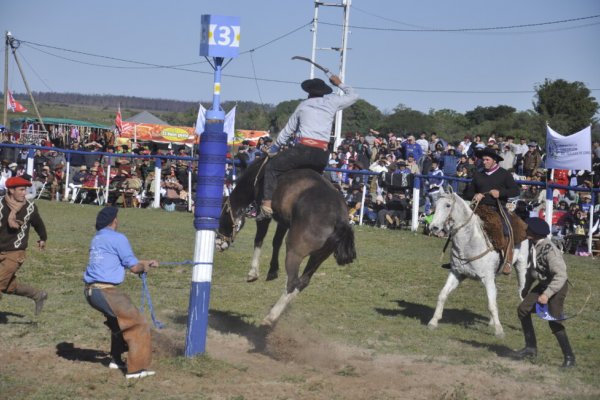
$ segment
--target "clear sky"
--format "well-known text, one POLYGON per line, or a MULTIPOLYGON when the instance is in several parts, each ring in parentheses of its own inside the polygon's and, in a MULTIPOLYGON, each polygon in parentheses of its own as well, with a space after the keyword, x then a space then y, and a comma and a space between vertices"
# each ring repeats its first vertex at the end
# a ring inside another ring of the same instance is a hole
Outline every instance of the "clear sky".
MULTIPOLYGON (((241 23, 241 54, 223 70, 222 100, 245 100, 268 104, 305 97, 298 84, 309 76, 309 64, 290 60, 295 54, 310 57, 312 38, 309 24, 313 18, 314 0, 203 0, 141 1, 119 0, 88 1, 76 0, 2 0, 0 7, 0 29, 23 41, 19 51, 32 90, 97 94, 111 94, 195 101, 212 101, 212 68, 198 55, 201 14, 240 16, 241 23), (154 67, 73 53, 41 45, 163 66, 189 64, 181 68, 197 72, 154 67)), ((558 24, 498 30, 450 32, 430 31, 404 31, 408 29, 444 29, 485 28, 532 24, 600 15, 600 0, 512 0, 498 1, 462 0, 448 1, 352 0, 346 82, 356 87, 362 97, 386 113, 401 104, 420 111, 446 108, 464 112, 479 106, 509 105, 521 110, 532 109, 533 93, 443 93, 439 91, 531 91, 546 78, 584 82, 590 90, 600 88, 600 17, 558 24), (406 89, 433 92, 413 92, 406 89)), ((341 8, 321 7, 319 15, 318 47, 340 47, 342 15, 341 8)), ((339 53, 324 50, 318 52, 317 61, 335 71, 339 70, 339 53)), ((11 59, 9 86, 15 92, 25 92, 15 64, 11 59)), ((600 99, 600 89, 592 95, 600 99)))

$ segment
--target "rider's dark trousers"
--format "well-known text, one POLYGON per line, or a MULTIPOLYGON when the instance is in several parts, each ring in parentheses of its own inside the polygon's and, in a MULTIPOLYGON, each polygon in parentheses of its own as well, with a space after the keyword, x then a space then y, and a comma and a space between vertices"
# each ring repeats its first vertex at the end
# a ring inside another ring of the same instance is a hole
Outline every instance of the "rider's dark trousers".
MULTIPOLYGON (((547 286, 539 284, 523 297, 523 299, 517 309, 518 316, 520 320, 527 317, 528 319, 530 314, 535 312, 536 305, 538 297, 543 293, 547 286)), ((568 291, 568 283, 565 283, 563 287, 548 300, 548 312, 553 316, 559 318, 563 313, 564 302, 568 291)), ((563 324, 559 321, 549 321, 550 328, 553 334, 557 332, 565 329, 563 324)))
POLYGON ((267 164, 265 170, 265 176, 263 200, 271 200, 276 187, 278 177, 284 173, 291 170, 307 168, 322 173, 328 163, 329 157, 329 153, 322 149, 299 144, 287 150, 272 158, 267 164))

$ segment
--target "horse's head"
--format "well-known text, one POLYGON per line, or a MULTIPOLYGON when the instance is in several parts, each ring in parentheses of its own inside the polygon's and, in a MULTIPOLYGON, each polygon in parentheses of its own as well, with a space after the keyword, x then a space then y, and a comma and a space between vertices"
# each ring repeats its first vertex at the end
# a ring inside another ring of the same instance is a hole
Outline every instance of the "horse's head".
POLYGON ((449 233, 455 225, 462 223, 461 208, 464 204, 464 202, 457 194, 453 192, 451 187, 449 185, 447 191, 440 187, 439 197, 436 203, 434 217, 429 226, 430 231, 435 234, 442 232, 449 233))
POLYGON ((239 212, 235 213, 231 206, 230 197, 224 199, 223 205, 220 217, 219 224, 215 240, 215 246, 220 251, 224 251, 229 248, 230 244, 233 243, 235 236, 244 225, 245 219, 243 212, 239 212))

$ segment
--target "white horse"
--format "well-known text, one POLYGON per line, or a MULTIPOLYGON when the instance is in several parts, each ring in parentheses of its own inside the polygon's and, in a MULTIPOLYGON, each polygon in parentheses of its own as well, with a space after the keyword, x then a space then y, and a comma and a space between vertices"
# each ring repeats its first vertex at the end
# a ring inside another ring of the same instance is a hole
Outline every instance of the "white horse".
MULTIPOLYGON (((443 230, 452 236, 451 261, 451 269, 446 282, 439 295, 435 312, 428 325, 432 329, 436 328, 442 316, 445 301, 451 292, 466 278, 476 279, 481 281, 485 287, 488 299, 488 308, 491 315, 489 325, 493 325, 496 337, 504 337, 504 332, 499 320, 496 298, 497 294, 495 283, 495 277, 499 272, 501 259, 499 253, 494 251, 490 242, 483 230, 481 219, 472 211, 467 202, 451 191, 445 193, 442 188, 436 205, 434 218, 429 227, 433 233, 443 230)), ((521 291, 524 287, 528 253, 528 239, 514 246, 513 264, 516 270, 519 288, 518 295, 521 296, 521 291)))

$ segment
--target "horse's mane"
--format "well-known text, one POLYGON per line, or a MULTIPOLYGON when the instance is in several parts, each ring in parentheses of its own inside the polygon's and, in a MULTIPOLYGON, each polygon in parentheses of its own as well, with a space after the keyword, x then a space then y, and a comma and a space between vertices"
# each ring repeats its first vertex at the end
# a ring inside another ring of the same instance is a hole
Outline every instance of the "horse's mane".
POLYGON ((468 217, 472 215, 470 214, 475 214, 471 217, 475 220, 475 222, 481 226, 483 226, 483 222, 479 216, 471 209, 468 202, 459 196, 456 192, 452 192, 449 196, 455 196, 456 201, 460 204, 465 207, 465 208, 468 213, 468 217))
POLYGON ((262 191, 262 177, 264 174, 264 158, 258 158, 250 164, 247 167, 240 177, 235 181, 236 186, 230 195, 230 199, 233 207, 237 210, 241 207, 245 207, 247 206, 258 197, 258 193, 262 191))
POLYGON ((236 181, 236 186, 240 185, 244 186, 249 183, 253 185, 255 180, 257 176, 261 171, 261 167, 264 161, 264 158, 257 158, 251 163, 250 163, 242 174, 236 181))

